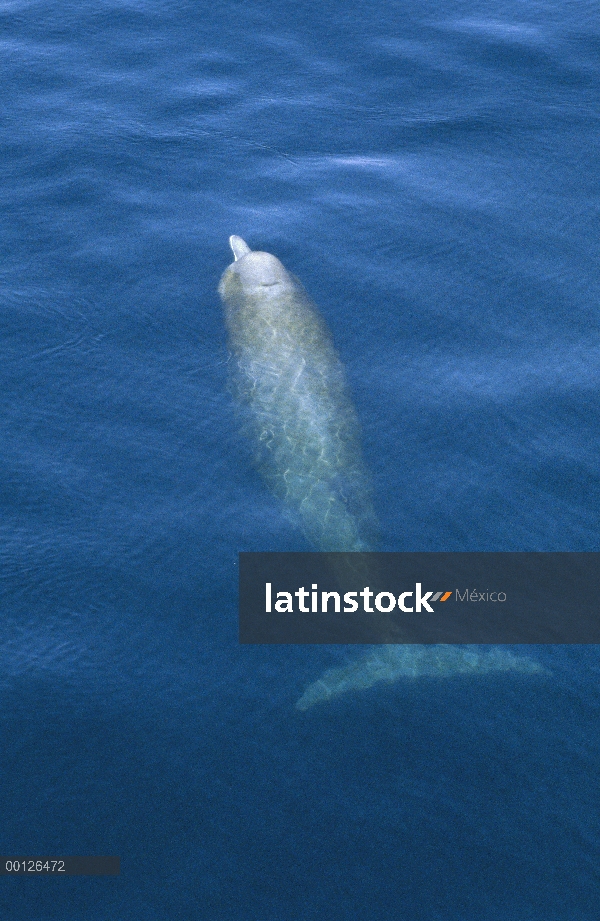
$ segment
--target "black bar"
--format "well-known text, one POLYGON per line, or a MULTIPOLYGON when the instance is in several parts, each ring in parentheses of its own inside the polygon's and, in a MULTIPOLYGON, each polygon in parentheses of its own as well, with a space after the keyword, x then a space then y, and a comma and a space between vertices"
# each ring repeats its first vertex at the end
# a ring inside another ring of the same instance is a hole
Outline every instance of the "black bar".
POLYGON ((26 876, 30 877, 51 876, 55 877, 68 876, 116 876, 120 874, 120 858, 108 856, 0 856, 0 876, 26 876))

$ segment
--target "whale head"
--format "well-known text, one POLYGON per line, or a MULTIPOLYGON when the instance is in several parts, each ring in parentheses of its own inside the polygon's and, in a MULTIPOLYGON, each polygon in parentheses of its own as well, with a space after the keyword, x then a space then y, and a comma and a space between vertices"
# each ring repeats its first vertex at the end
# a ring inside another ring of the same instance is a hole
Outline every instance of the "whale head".
POLYGON ((226 269, 226 274, 234 274, 245 295, 266 298, 276 297, 293 288, 295 284, 292 277, 276 257, 266 252, 252 251, 241 237, 231 235, 229 242, 234 255, 234 262, 226 269))

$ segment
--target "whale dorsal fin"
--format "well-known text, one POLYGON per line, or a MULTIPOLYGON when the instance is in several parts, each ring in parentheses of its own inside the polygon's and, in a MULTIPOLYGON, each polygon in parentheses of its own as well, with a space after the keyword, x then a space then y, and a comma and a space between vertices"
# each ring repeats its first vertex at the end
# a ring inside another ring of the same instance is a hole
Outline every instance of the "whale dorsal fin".
POLYGON ((229 242, 236 261, 251 252, 250 248, 242 238, 233 234, 229 239, 229 242))

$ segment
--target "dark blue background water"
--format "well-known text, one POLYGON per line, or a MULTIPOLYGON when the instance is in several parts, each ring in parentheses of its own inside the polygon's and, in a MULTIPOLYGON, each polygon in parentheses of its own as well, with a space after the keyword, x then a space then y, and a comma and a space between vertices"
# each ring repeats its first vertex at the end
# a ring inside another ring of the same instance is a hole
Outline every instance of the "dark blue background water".
POLYGON ((600 660, 595 646, 536 649, 553 678, 491 677, 381 686, 300 715, 293 702, 324 668, 356 657, 359 650, 336 647, 240 648, 236 642, 237 551, 309 549, 252 469, 226 388, 228 352, 216 286, 230 258, 230 233, 278 255, 320 305, 345 363, 363 428, 385 550, 599 550, 598 284, 600 17, 593 2, 390 2, 65 2, 2 0, 0 11, 2 108, 2 547, 0 852, 121 855, 120 879, 0 880, 1 917, 7 921, 321 921, 549 921, 597 919, 600 845, 600 660))

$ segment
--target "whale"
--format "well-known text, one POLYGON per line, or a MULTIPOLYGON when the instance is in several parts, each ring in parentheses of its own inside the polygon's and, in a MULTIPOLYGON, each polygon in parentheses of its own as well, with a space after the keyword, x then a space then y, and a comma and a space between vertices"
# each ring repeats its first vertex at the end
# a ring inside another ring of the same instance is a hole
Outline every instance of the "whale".
MULTIPOLYGON (((273 254, 252 250, 240 236, 234 235, 228 239, 235 260, 225 269, 218 286, 232 355, 231 387, 243 411, 244 429, 254 448, 255 463, 267 486, 301 528, 310 545, 320 551, 366 552, 375 548, 378 529, 372 503, 370 481, 362 457, 359 425, 344 370, 324 319, 298 279, 273 254)), ((535 661, 500 647, 398 644, 385 642, 348 665, 329 670, 307 687, 295 706, 301 712, 344 695, 380 684, 404 680, 498 673, 538 674, 544 671, 535 661)))
POLYGON ((345 372, 324 319, 298 279, 294 277, 272 253, 253 251, 242 238, 233 234, 228 240, 235 259, 222 274, 218 289, 224 311, 232 362, 231 387, 243 412, 243 427, 253 446, 255 464, 268 488, 282 502, 282 507, 299 526, 310 545, 320 551, 364 551, 371 548, 377 528, 369 479, 362 457, 360 431, 345 372))

